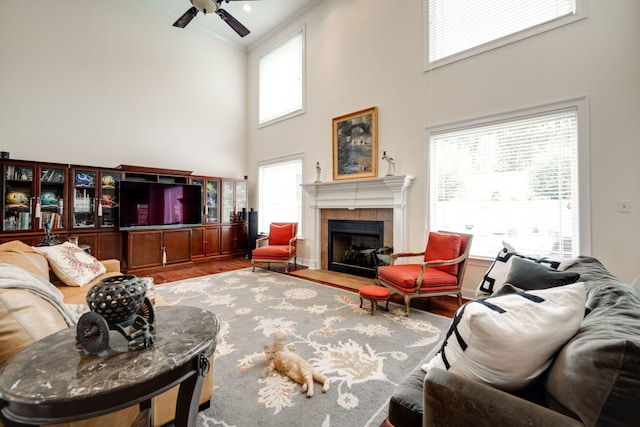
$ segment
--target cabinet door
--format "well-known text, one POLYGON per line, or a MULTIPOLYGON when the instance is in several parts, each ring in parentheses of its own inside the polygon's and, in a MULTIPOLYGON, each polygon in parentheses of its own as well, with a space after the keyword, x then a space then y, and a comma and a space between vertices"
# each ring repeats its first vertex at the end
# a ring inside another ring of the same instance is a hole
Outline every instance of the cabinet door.
POLYGON ((216 223, 220 222, 219 213, 219 201, 219 190, 220 182, 217 180, 207 180, 206 182, 205 205, 206 203, 205 218, 206 223, 216 223))
POLYGON ((161 266, 163 262, 163 231, 137 231, 135 232, 128 232, 127 237, 127 268, 130 270, 140 268, 161 266))
POLYGON ((235 183, 232 181, 222 181, 222 190, 221 213, 221 222, 230 222, 234 220, 235 201, 234 199, 235 187, 235 183))
POLYGON ((111 259, 115 259, 122 260, 122 246, 123 242, 122 233, 118 232, 108 232, 106 233, 98 233, 97 238, 98 242, 97 247, 97 252, 93 255, 100 260, 111 259))
POLYGON ((72 220, 71 227, 75 229, 84 229, 96 227, 96 213, 95 204, 97 195, 96 188, 98 173, 96 170, 82 169, 72 169, 72 174, 71 178, 72 186, 72 191, 71 216, 72 220))
POLYGON ((21 164, 4 164, 4 179, 2 203, 3 203, 3 231, 29 231, 33 230, 33 197, 35 196, 34 181, 34 167, 21 164))
POLYGON ((239 181, 235 183, 236 189, 235 198, 236 202, 235 205, 235 209, 239 216, 240 216, 239 220, 246 220, 247 204, 247 181, 239 181))
POLYGON ((164 239, 165 261, 168 264, 191 261, 191 229, 178 229, 176 230, 164 230, 164 239))
POLYGON ((221 254, 228 254, 234 252, 236 247, 236 239, 237 241, 236 232, 236 228, 233 226, 221 226, 221 254))
POLYGON ((36 228, 39 230, 49 229, 50 230, 60 230, 66 227, 64 219, 64 208, 66 200, 66 181, 67 169, 61 166, 43 165, 38 168, 39 184, 39 197, 36 201, 35 213, 36 223, 36 228))
POLYGON ((100 171, 99 192, 99 196, 97 212, 99 220, 99 226, 102 228, 117 227, 119 218, 119 189, 121 178, 121 174, 113 171, 100 171))
POLYGON ((205 253, 205 228, 193 228, 191 238, 192 243, 191 252, 192 258, 200 258, 204 257, 205 253))
POLYGON ((240 224, 236 226, 237 228, 237 246, 236 250, 240 252, 247 251, 248 249, 248 228, 247 224, 240 224))
POLYGON ((220 255, 220 227, 210 227, 205 230, 205 255, 207 256, 220 255))
POLYGON ((222 254, 227 254, 239 252, 246 252, 248 244, 248 233, 246 224, 240 224, 221 227, 221 236, 222 254))

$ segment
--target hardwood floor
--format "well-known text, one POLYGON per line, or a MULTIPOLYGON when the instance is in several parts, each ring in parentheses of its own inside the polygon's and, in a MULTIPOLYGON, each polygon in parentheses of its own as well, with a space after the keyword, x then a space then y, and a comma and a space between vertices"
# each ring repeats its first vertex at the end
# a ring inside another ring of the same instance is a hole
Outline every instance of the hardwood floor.
MULTIPOLYGON (((196 264, 192 267, 183 268, 155 273, 145 274, 154 279, 154 283, 160 284, 229 271, 251 267, 250 260, 243 258, 234 258, 229 260, 213 261, 196 264)), ((289 269, 290 275, 323 284, 357 292, 360 287, 374 283, 374 280, 325 270, 309 270, 305 267, 299 266, 295 268, 291 263, 289 269)), ((436 314, 452 318, 458 308, 455 297, 444 296, 427 299, 417 299, 412 301, 411 306, 436 314)), ((284 273, 284 267, 274 264, 270 269, 275 272, 284 273)), ((402 300, 399 295, 392 296, 392 301, 402 304, 402 300)))

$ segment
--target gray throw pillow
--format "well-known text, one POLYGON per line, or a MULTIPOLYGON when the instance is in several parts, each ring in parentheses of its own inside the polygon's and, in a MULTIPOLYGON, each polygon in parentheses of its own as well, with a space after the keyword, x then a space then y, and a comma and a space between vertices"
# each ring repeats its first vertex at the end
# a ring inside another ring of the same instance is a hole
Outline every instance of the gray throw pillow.
POLYGON ((580 274, 576 272, 558 271, 537 263, 514 257, 506 282, 511 284, 518 288, 526 290, 531 290, 544 289, 571 284, 577 282, 580 278, 580 274))

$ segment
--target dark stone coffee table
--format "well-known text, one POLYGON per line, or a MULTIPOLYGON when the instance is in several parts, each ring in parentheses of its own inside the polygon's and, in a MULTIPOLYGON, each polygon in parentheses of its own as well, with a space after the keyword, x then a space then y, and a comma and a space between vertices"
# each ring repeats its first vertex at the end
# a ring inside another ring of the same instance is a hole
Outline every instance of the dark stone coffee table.
POLYGON ((138 351, 127 351, 127 340, 116 332, 110 331, 110 347, 100 355, 87 354, 76 342, 76 327, 57 332, 35 343, 5 363, 0 370, 0 415, 5 426, 60 423, 89 418, 139 404, 142 416, 152 423, 151 398, 180 383, 175 422, 175 426, 195 426, 198 409, 198 402, 204 377, 208 370, 208 358, 215 350, 218 321, 213 313, 199 308, 182 306, 156 307, 155 340, 154 346, 138 351))

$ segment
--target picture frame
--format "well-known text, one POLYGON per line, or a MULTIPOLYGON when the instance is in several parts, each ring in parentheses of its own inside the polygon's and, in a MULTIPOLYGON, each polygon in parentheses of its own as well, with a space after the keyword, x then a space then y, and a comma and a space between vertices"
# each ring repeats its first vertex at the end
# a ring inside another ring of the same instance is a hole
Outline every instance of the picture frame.
POLYGON ((333 179, 338 180, 377 177, 378 171, 378 164, 377 160, 378 154, 378 109, 376 106, 341 116, 333 119, 333 179))

